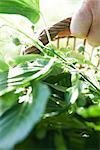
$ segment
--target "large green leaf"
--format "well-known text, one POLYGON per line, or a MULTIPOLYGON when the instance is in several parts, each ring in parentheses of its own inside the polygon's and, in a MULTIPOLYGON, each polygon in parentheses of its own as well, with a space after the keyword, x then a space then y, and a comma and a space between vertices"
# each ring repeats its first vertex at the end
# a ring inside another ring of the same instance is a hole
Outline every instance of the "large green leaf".
POLYGON ((8 63, 7 65, 4 60, 0 59, 0 71, 5 71, 9 69, 8 63))
POLYGON ((44 112, 46 104, 48 99, 49 93, 48 87, 42 84, 36 82, 32 84, 32 93, 30 96, 28 101, 26 103, 26 101, 21 104, 19 104, 14 107, 13 107, 5 113, 0 117, 0 149, 7 149, 11 148, 17 143, 21 141, 25 138, 40 119, 44 112))
MULTIPOLYGON (((50 70, 50 69, 52 66, 55 60, 56 59, 50 59, 52 60, 46 59, 40 59, 40 56, 38 60, 38 58, 32 63, 25 63, 17 66, 13 68, 9 69, 9 71, 3 72, 0 73, 0 96, 4 95, 6 93, 10 92, 19 88, 22 86, 25 87, 30 84, 30 81, 37 79, 39 80, 40 79, 44 77, 50 70)), ((26 57, 26 60, 30 58, 26 57)), ((19 64, 19 59, 18 62, 19 64)))
POLYGON ((80 108, 77 110, 78 114, 82 115, 84 118, 95 117, 100 117, 100 106, 98 105, 93 105, 88 108, 84 109, 85 108, 80 108))
POLYGON ((24 16, 31 20, 33 23, 37 22, 39 18, 39 0, 0 0, 0 13, 11 14, 19 14, 24 16))
POLYGON ((0 96, 0 116, 11 107, 16 104, 14 103, 17 103, 18 99, 18 97, 21 95, 19 93, 15 93, 15 91, 11 92, 10 92, 2 96, 0 96))

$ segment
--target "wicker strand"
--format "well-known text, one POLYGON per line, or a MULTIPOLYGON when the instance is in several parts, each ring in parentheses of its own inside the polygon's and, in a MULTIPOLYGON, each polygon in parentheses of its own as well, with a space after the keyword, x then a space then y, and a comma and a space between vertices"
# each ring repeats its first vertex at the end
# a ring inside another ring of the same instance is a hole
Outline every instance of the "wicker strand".
MULTIPOLYGON (((68 37, 72 37, 70 32, 70 28, 71 18, 67 18, 67 19, 61 21, 57 23, 48 29, 48 31, 50 35, 52 41, 56 40, 56 39, 68 37)), ((38 39, 45 45, 48 44, 48 40, 47 35, 45 30, 43 30, 40 34, 38 39)), ((36 54, 41 52, 34 46, 30 46, 32 47, 27 48, 24 53, 24 54, 28 54, 35 53, 36 54)))

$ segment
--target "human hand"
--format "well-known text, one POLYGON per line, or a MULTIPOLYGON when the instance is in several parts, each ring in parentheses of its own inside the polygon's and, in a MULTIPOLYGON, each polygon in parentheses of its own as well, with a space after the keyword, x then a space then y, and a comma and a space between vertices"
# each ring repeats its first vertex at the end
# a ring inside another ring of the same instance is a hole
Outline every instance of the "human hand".
POLYGON ((77 12, 73 15, 70 28, 71 30, 72 35, 73 35, 80 38, 86 38, 89 44, 93 46, 93 47, 100 46, 100 0, 83 0, 83 2, 81 6, 77 12))

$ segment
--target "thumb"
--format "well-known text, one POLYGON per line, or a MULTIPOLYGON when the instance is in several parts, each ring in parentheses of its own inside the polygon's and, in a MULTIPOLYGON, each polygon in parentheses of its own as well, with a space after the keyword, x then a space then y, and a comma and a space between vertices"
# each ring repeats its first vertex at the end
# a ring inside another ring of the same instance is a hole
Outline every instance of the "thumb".
POLYGON ((76 10, 78 11, 73 15, 70 28, 72 35, 73 35, 80 38, 86 38, 87 34, 88 35, 90 27, 91 27, 92 21, 92 14, 87 2, 84 1, 82 4, 82 6, 78 9, 80 10, 76 10))

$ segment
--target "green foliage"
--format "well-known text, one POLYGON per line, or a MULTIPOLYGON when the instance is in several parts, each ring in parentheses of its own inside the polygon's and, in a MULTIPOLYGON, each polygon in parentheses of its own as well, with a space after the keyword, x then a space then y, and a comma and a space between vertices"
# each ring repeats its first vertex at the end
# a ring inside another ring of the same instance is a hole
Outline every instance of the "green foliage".
POLYGON ((38 21, 39 17, 39 0, 0 0, 0 13, 11 14, 17 14, 22 15, 28 18, 34 23, 38 21))
POLYGON ((21 43, 19 39, 17 38, 13 38, 13 43, 17 46, 21 45, 21 43))
MULTIPOLYGON (((77 50, 73 51, 72 49, 68 48, 61 48, 61 52, 54 46, 50 45, 47 47, 43 45, 40 41, 36 41, 32 40, 32 41, 40 50, 42 54, 33 54, 29 55, 17 56, 7 62, 0 58, 0 149, 30 150, 41 149, 49 149, 66 150, 64 149, 73 150, 87 150, 91 149, 98 150, 100 141, 99 142, 100 120, 99 121, 100 114, 100 98, 99 79, 98 75, 99 67, 94 65, 92 62, 85 57, 85 50, 82 46, 77 50), (90 78, 88 73, 89 71, 93 71, 92 78, 90 78), (91 79, 95 79, 94 81, 91 79)), ((39 0, 23 0, 7 1, 3 0, 5 1, 0 1, 0 12, 3 13, 20 14, 25 16, 34 22, 38 19, 39 13, 39 0), (9 10, 5 8, 9 6, 9 10), (14 6, 15 10, 13 8, 14 6)), ((20 39, 16 38, 12 40, 16 46, 21 45, 20 39)))
POLYGON ((75 86, 68 88, 66 91, 66 100, 68 104, 71 104, 69 103, 74 104, 77 99, 79 94, 78 89, 76 86, 75 86))
POLYGON ((78 109, 78 113, 84 117, 86 118, 93 117, 100 117, 100 106, 96 105, 92 105, 94 106, 90 106, 89 108, 85 109, 78 109))
MULTIPOLYGON (((42 84, 38 84, 37 82, 33 82, 32 85, 32 93, 29 97, 29 95, 24 95, 19 99, 23 99, 23 102, 24 103, 15 105, 12 107, 0 117, 0 149, 7 149, 11 148, 17 143, 24 139, 29 133, 34 126, 40 119, 42 114, 43 114, 47 101, 49 95, 49 91, 47 87, 48 86, 46 86, 42 84), (12 140, 9 141, 10 137, 12 140), (44 93, 42 91, 43 89, 44 93), (35 89, 34 87, 35 85, 35 89), (42 100, 42 104, 41 102, 42 100)), ((14 101, 13 96, 10 100, 14 101)))
POLYGON ((8 65, 4 60, 0 59, 0 71, 4 71, 8 70, 9 66, 8 65))
MULTIPOLYGON (((72 149, 83 149, 88 147, 88 143, 91 139, 90 136, 94 137, 95 133, 98 137, 98 131, 100 131, 99 118, 100 116, 99 111, 99 106, 100 102, 98 89, 93 86, 92 81, 88 80, 84 81, 84 78, 82 78, 81 74, 70 71, 74 64, 72 59, 72 66, 70 61, 66 63, 62 62, 62 57, 59 58, 59 54, 56 49, 45 48, 56 55, 57 52, 58 59, 46 53, 37 55, 38 54, 34 54, 22 56, 18 56, 14 58, 7 64, 4 62, 8 67, 0 72, 0 148, 3 149, 15 147, 15 149, 27 149, 29 145, 34 149, 46 148, 59 149, 70 149, 70 145, 73 145, 72 149), (41 142, 46 141, 51 143, 51 146, 45 147, 41 142), (54 137, 51 142, 48 132, 54 137), (35 141, 31 141, 31 133, 35 141), (26 143, 23 140, 28 136, 26 143), (15 145, 20 142, 22 141, 25 143, 15 145), (65 137, 71 142, 68 143, 65 138, 65 137), (9 142, 9 138, 14 139, 9 142), (49 86, 51 93, 51 95, 48 89, 49 86), (38 145, 40 142, 40 148, 38 145), (41 81, 43 82, 41 85, 41 81), (79 141, 79 137, 81 138, 79 141), (82 139, 84 136, 84 140, 82 139)), ((96 142, 97 148, 99 145, 99 141, 96 142)), ((73 59, 75 56, 69 56, 73 59)), ((80 65, 78 61, 76 63, 80 65)), ((89 148, 91 149, 91 145, 89 148)), ((72 53, 72 51, 69 52, 72 53)))

